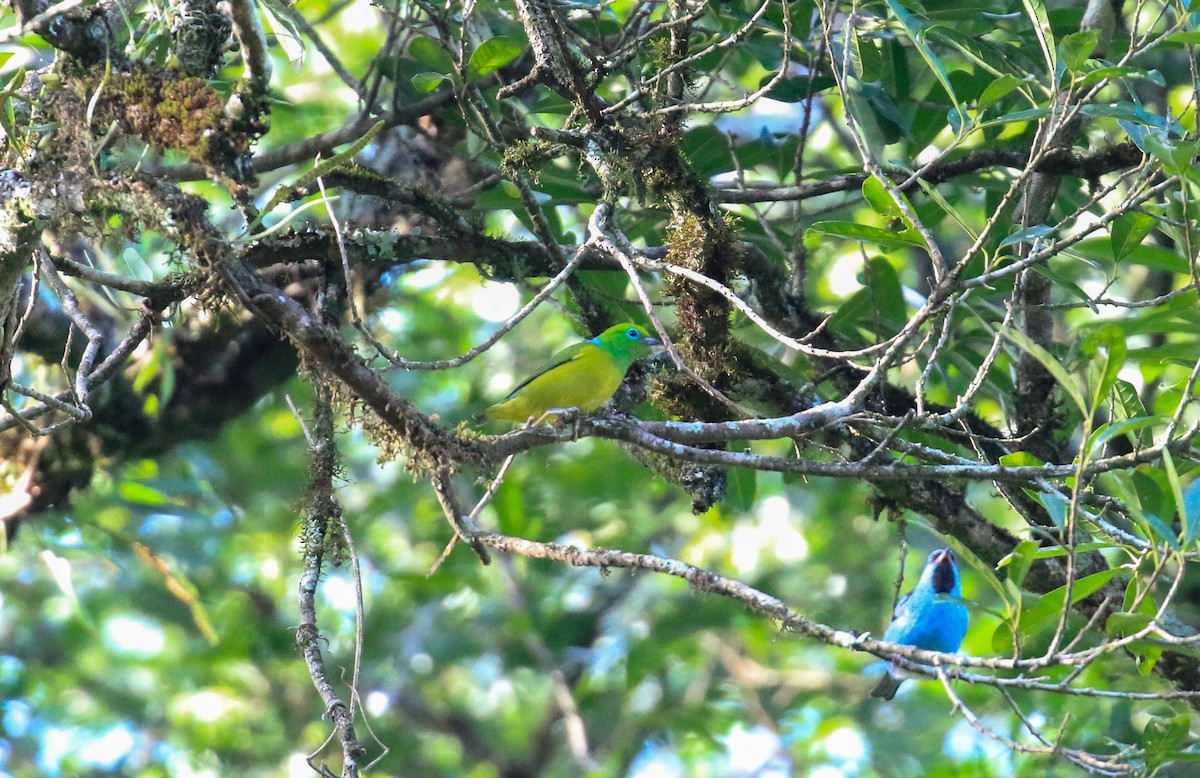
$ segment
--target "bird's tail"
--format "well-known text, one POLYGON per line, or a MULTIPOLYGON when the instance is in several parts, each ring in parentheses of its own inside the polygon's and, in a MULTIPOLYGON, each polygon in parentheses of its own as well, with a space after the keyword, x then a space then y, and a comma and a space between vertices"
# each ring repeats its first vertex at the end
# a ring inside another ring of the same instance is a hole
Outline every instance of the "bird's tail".
POLYGON ((898 678, 890 672, 886 672, 875 689, 871 692, 871 696, 888 700, 892 700, 903 682, 904 678, 898 678))

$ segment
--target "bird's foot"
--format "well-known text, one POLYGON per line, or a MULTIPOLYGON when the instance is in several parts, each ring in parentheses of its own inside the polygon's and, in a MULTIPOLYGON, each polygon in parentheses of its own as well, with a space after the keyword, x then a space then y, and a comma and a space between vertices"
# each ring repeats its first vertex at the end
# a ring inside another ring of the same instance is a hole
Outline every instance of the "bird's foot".
POLYGON ((581 410, 577 407, 567 407, 565 408, 548 408, 539 419, 537 423, 541 423, 542 421, 551 420, 554 425, 560 427, 564 427, 569 424, 573 427, 572 440, 577 440, 579 436, 580 421, 583 415, 581 410))

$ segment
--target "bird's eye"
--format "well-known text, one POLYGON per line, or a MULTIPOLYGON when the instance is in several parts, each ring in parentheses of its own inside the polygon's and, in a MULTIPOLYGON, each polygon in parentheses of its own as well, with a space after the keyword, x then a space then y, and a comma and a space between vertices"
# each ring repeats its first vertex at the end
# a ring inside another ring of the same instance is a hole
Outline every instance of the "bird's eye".
POLYGON ((635 340, 639 338, 640 334, 636 328, 630 328, 627 332, 627 336, 631 339, 635 340))

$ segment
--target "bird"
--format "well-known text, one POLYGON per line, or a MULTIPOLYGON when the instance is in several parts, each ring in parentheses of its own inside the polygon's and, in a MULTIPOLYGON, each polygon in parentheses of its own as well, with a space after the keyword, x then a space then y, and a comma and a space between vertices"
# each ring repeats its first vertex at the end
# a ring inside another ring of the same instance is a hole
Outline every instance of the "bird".
POLYGON ((519 384, 506 398, 477 414, 477 418, 522 423, 531 418, 539 419, 548 412, 575 409, 583 413, 593 412, 613 396, 631 365, 639 358, 652 352, 661 342, 636 323, 624 322, 610 327, 591 339, 567 347, 556 353, 549 362, 519 384))
MULTIPOLYGON (((883 641, 912 646, 922 649, 951 653, 958 651, 967 631, 969 614, 962 600, 961 581, 954 554, 951 550, 943 548, 931 551, 919 580, 912 590, 898 602, 893 617, 882 638, 883 641)), ((870 696, 892 700, 904 679, 893 662, 870 696)))

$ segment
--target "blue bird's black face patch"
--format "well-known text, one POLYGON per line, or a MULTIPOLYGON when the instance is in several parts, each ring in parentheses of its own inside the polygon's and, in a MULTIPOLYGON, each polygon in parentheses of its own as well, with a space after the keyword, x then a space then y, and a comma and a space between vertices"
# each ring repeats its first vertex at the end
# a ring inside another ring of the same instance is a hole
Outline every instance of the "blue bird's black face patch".
POLYGON ((941 594, 946 594, 951 592, 955 582, 954 559, 952 552, 947 551, 942 554, 941 558, 934 569, 932 582, 935 592, 941 594))

